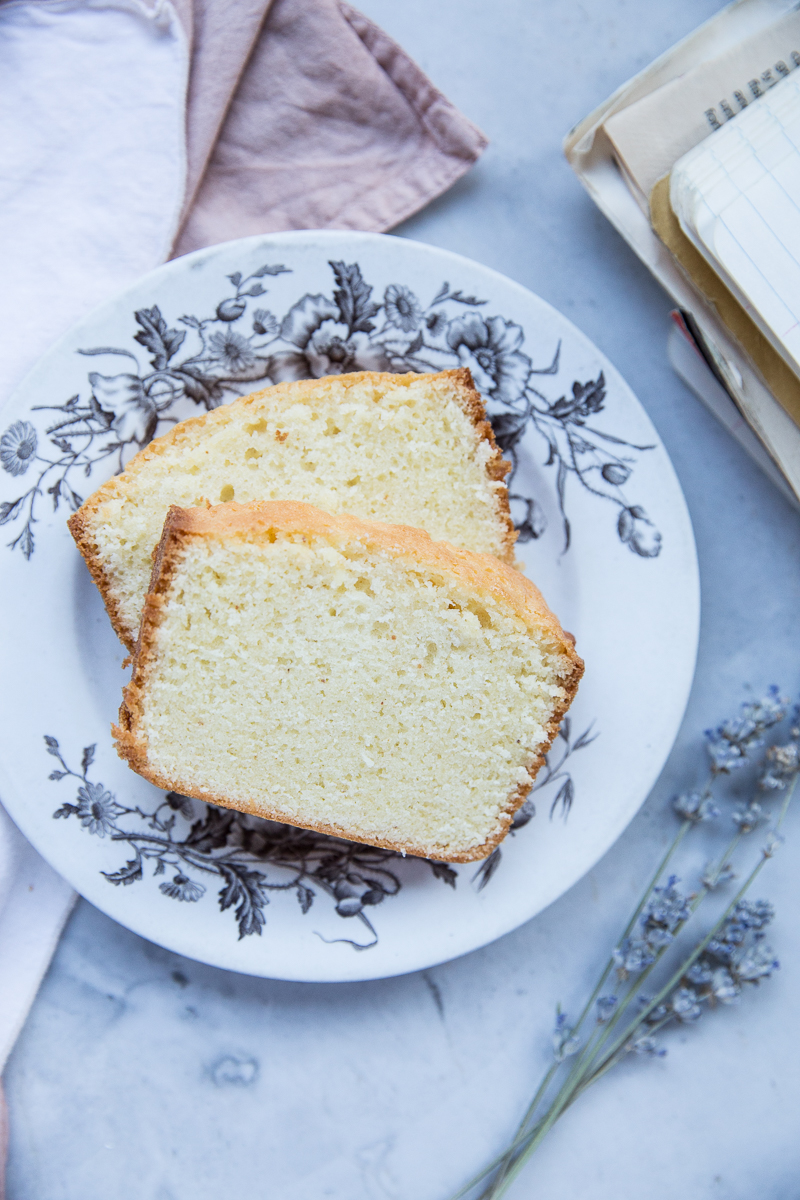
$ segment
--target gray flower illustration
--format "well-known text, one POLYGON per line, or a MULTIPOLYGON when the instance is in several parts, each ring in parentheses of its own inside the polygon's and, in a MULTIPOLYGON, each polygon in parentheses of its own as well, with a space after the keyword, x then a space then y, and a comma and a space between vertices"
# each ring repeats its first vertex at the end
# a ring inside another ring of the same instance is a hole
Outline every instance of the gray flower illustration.
MULTIPOLYGON (((132 451, 144 447, 160 431, 158 426, 186 416, 174 407, 186 400, 210 411, 244 389, 239 385, 261 381, 272 384, 360 372, 438 371, 467 366, 486 400, 497 443, 511 463, 510 498, 520 542, 540 538, 549 528, 542 501, 512 488, 523 440, 531 432, 543 439, 564 532, 564 552, 570 549, 572 533, 567 508, 570 480, 616 506, 616 534, 628 550, 645 560, 659 556, 662 537, 644 509, 620 491, 631 482, 639 453, 655 447, 636 445, 591 424, 605 408, 607 387, 602 369, 590 379, 575 380, 552 399, 533 385, 539 377, 560 376, 560 342, 548 365, 536 365, 524 351, 525 331, 515 321, 480 311, 487 302, 445 282, 427 307, 407 282, 382 283, 381 300, 358 262, 329 261, 335 283, 330 293, 308 292, 277 313, 249 304, 267 293, 262 278, 292 273, 283 265, 267 264, 248 274, 236 270, 226 276, 236 293, 224 296, 205 316, 164 314, 158 305, 135 309, 133 341, 145 350, 150 364, 143 368, 128 348, 103 346, 80 350, 81 354, 127 356, 136 366, 118 374, 88 373, 89 389, 58 404, 40 406, 58 415, 55 423, 38 434, 32 422, 16 421, 0 438, 0 466, 13 476, 23 475, 34 460, 36 480, 26 492, 0 501, 0 524, 22 524, 8 546, 31 558, 38 508, 51 498, 54 510, 65 504, 75 510, 82 503, 72 479, 91 476, 95 465, 114 458, 117 471, 124 469, 132 451), (603 442, 628 449, 613 452, 603 442)), ((778 762, 763 786, 778 788, 785 773, 778 762)))
POLYGON ((661 550, 662 535, 648 518, 643 507, 635 505, 621 510, 618 520, 618 535, 621 541, 626 544, 637 554, 641 557, 657 557, 661 550))
POLYGON ((606 463, 601 470, 602 477, 608 482, 616 486, 623 486, 629 478, 631 473, 631 469, 622 463, 618 462, 606 463))
POLYGON ((419 327, 422 314, 422 308, 415 294, 407 287, 403 285, 392 284, 387 287, 384 294, 384 308, 388 324, 395 326, 405 332, 409 332, 419 327))
POLYGON ((386 372, 391 367, 383 344, 371 339, 368 332, 361 330, 353 331, 341 320, 338 307, 322 295, 307 295, 289 310, 281 325, 281 337, 298 348, 298 352, 279 352, 272 359, 270 374, 275 382, 350 373, 365 370, 386 372))
POLYGON ((217 306, 216 315, 219 320, 227 322, 231 322, 237 320, 245 311, 247 301, 238 296, 224 300, 217 306))
POLYGON ((113 795, 100 783, 87 782, 78 789, 78 800, 77 817, 89 833, 103 837, 114 829, 114 820, 119 810, 113 795))
POLYGON ((274 315, 269 311, 264 309, 256 309, 253 314, 253 329, 256 334, 263 335, 272 335, 276 333, 278 329, 278 322, 274 315))
POLYGON ((434 311, 426 317, 425 324, 431 335, 435 338, 443 335, 446 329, 448 322, 447 317, 440 311, 434 311))
MULTIPOLYGON (((162 795, 150 810, 120 803, 103 785, 89 780, 97 745, 84 746, 78 771, 69 765, 55 736, 45 735, 46 754, 59 763, 48 778, 55 783, 71 778, 79 781, 76 803, 64 802, 53 814, 54 820, 76 818, 86 831, 127 845, 134 854, 115 870, 100 872, 112 886, 126 888, 144 880, 153 866, 153 876, 164 876, 168 867, 174 871, 171 880, 159 884, 160 893, 181 902, 197 902, 206 892, 206 887, 184 873, 189 870, 216 877, 224 883, 217 896, 220 911, 234 910, 240 938, 260 934, 266 923, 265 909, 272 893, 294 892, 302 914, 307 914, 322 893, 333 900, 338 918, 354 918, 369 931, 370 940, 337 939, 361 951, 378 944, 378 935, 367 913, 402 891, 402 880, 393 868, 398 856, 394 850, 370 846, 209 805, 200 805, 174 791, 162 795), (264 868, 290 872, 290 879, 269 877, 264 868)), ((588 728, 573 744, 567 718, 558 733, 565 746, 555 762, 549 760, 533 791, 565 777, 571 788, 571 777, 562 769, 569 755, 594 741, 588 728)), ((459 876, 450 864, 427 859, 433 877, 455 890, 459 876)), ((739 907, 740 921, 766 921, 769 916, 763 905, 756 910, 739 907)), ((483 872, 479 890, 485 886, 501 861, 499 848, 488 861, 494 866, 483 872)), ((531 804, 528 820, 536 812, 531 804)))
POLYGON ((336 323, 325 323, 313 334, 306 348, 306 356, 314 378, 330 374, 345 374, 361 370, 388 371, 390 364, 384 349, 380 343, 372 342, 367 332, 356 332, 349 335, 346 326, 336 323))
POLYGON ((155 403, 145 392, 141 379, 136 375, 125 373, 114 376, 105 376, 94 371, 88 377, 92 389, 90 400, 93 413, 102 420, 107 428, 113 429, 121 443, 133 442, 143 446, 151 439, 155 431, 158 415, 155 403))
POLYGON ((19 420, 10 426, 0 439, 0 460, 4 469, 12 475, 17 476, 24 474, 36 452, 37 442, 37 435, 34 426, 29 422, 19 420))
POLYGON ((504 404, 515 404, 522 396, 532 368, 531 360, 519 350, 524 338, 524 331, 520 326, 499 316, 485 318, 474 311, 450 321, 447 331, 447 341, 452 350, 458 355, 461 365, 470 368, 477 388, 486 396, 504 404))
POLYGON ((204 886, 191 880, 181 873, 177 873, 171 882, 165 882, 160 885, 160 891, 174 899, 187 902, 197 902, 205 892, 204 886))
POLYGON ((247 339, 242 335, 229 328, 222 331, 213 333, 210 338, 210 346, 214 357, 230 369, 234 371, 240 371, 252 365, 255 361, 256 357, 247 339))

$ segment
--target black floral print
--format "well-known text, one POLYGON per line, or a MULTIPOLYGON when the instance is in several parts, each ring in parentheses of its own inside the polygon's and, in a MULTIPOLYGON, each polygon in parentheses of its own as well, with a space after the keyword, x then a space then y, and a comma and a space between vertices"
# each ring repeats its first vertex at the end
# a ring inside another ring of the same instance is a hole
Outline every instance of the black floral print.
POLYGON ((145 366, 132 348, 100 347, 80 351, 115 366, 88 372, 86 390, 58 405, 38 406, 34 411, 52 414, 42 430, 29 420, 17 420, 0 436, 0 467, 15 479, 34 469, 34 483, 23 493, 0 503, 0 524, 21 524, 10 545, 31 558, 38 506, 48 494, 56 511, 63 503, 73 510, 83 502, 72 481, 89 478, 106 459, 119 471, 133 453, 195 408, 209 409, 260 385, 366 370, 398 373, 468 367, 487 404, 497 441, 512 463, 510 501, 521 541, 542 537, 548 524, 541 501, 515 490, 519 446, 529 431, 540 440, 545 466, 555 471, 555 488, 563 529, 563 551, 571 545, 571 527, 567 513, 568 489, 573 483, 614 507, 619 541, 640 558, 653 558, 660 553, 661 536, 643 507, 625 493, 636 467, 637 455, 653 448, 631 443, 595 424, 606 408, 606 381, 601 371, 595 379, 571 381, 567 388, 545 389, 545 379, 560 377, 558 346, 550 362, 539 367, 525 350, 525 332, 519 324, 485 310, 487 302, 444 283, 428 304, 404 283, 391 283, 377 299, 357 262, 330 261, 333 283, 330 293, 305 293, 279 317, 265 307, 249 307, 269 293, 264 281, 291 272, 284 264, 265 264, 246 275, 239 271, 227 276, 229 286, 209 317, 183 315, 171 326, 158 305, 136 310, 133 340, 149 357, 145 366))
MULTIPOLYGON (((329 897, 339 918, 357 918, 369 933, 366 942, 351 938, 338 938, 361 951, 377 944, 378 936, 368 913, 385 900, 400 893, 401 882, 392 866, 401 859, 394 851, 362 845, 202 803, 170 791, 150 810, 121 804, 101 782, 93 782, 87 777, 95 759, 95 745, 83 749, 80 770, 73 770, 66 762, 56 737, 45 736, 46 751, 59 762, 48 778, 57 782, 69 777, 78 780, 77 803, 63 803, 52 815, 57 819, 76 817, 87 833, 126 844, 132 855, 119 870, 102 873, 115 886, 129 886, 143 879, 151 869, 154 876, 172 874, 158 885, 162 894, 181 903, 196 903, 205 895, 209 877, 222 884, 217 898, 221 911, 234 909, 240 938, 261 933, 272 893, 294 893, 303 913, 309 912, 319 892, 329 897), (263 870, 268 866, 278 873, 268 877, 263 870)), ((454 888, 458 874, 447 864, 425 859, 434 876, 454 888)))
POLYGON ((449 322, 446 333, 447 344, 458 356, 460 364, 470 369, 477 388, 487 398, 500 404, 517 405, 522 397, 532 369, 531 360, 519 350, 524 340, 523 328, 497 316, 486 319, 476 312, 470 312, 449 322))
MULTIPOLYGON (((96 745, 84 747, 79 771, 69 767, 56 737, 44 737, 46 752, 59 762, 48 778, 56 783, 68 777, 78 781, 76 803, 64 803, 52 814, 56 820, 74 817, 89 834, 126 844, 132 854, 121 868, 103 874, 112 885, 126 887, 143 880, 147 871, 154 876, 172 874, 158 885, 162 894, 181 903, 196 903, 205 895, 210 878, 222 884, 217 898, 221 912, 234 908, 240 938, 261 933, 266 923, 265 909, 274 893, 294 893, 304 915, 310 911, 319 892, 328 897, 338 918, 356 918, 369 934, 366 941, 346 937, 333 939, 363 951, 379 943, 371 915, 376 907, 402 890, 398 869, 402 857, 394 851, 364 845, 199 802, 173 792, 165 793, 152 810, 121 804, 102 783, 89 780, 89 772, 95 760, 96 745), (273 875, 266 876, 265 867, 272 867, 273 875)), ((524 828, 535 815, 534 794, 554 783, 560 784, 550 804, 550 818, 560 808, 566 820, 574 798, 574 783, 565 765, 570 756, 595 740, 590 727, 573 743, 568 717, 560 729, 560 749, 553 749, 536 780, 530 796, 517 814, 511 829, 512 834, 524 828)), ((472 880, 479 891, 486 886, 502 862, 499 846, 479 867, 472 880)), ((450 864, 423 859, 435 878, 455 889, 459 874, 450 864)))
POLYGON ((33 425, 25 421, 17 421, 8 428, 0 440, 0 460, 4 469, 12 475, 17 476, 24 474, 29 466, 29 461, 35 453, 37 445, 37 434, 33 425))

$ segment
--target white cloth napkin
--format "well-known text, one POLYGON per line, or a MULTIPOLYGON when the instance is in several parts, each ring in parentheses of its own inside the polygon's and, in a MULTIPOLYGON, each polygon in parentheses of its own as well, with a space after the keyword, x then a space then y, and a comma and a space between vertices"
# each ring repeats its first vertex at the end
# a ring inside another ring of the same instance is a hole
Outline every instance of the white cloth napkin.
POLYGON ((43 861, 0 808, 0 1072, 22 1026, 75 899, 75 894, 67 883, 43 861))
POLYGON ((0 6, 0 162, 0 323, 4 344, 0 362, 0 399, 2 403, 47 347, 85 313, 169 256, 183 201, 185 166, 184 127, 187 55, 184 33, 169 4, 150 10, 136 0, 13 0, 0 6))
MULTIPOLYGON (((149 11, 135 0, 115 0, 101 5, 90 0, 15 0, 0 7, 0 261, 0 327, 4 336, 0 359, 0 398, 3 402, 51 342, 96 305, 168 257, 183 201, 185 164, 184 121, 187 55, 184 31, 168 5, 149 11)), ((75 898, 71 888, 37 855, 0 807, 0 1072, 25 1019, 75 898)), ((5 1114, 0 1091, 0 1200, 4 1196, 5 1114)))
MULTIPOLYGON (((14 0, 0 7, 0 213, 0 260, 3 264, 0 306, 3 351, 0 357, 0 398, 3 402, 51 342, 87 311, 169 256, 183 201, 185 166, 184 115, 188 56, 183 29, 168 5, 149 11, 135 0, 98 4, 88 0, 14 0)), ((75 898, 72 889, 35 853, 0 807, 0 1072, 25 1020, 75 898)), ((0 1200, 4 1197, 6 1114, 0 1089, 0 1200)))

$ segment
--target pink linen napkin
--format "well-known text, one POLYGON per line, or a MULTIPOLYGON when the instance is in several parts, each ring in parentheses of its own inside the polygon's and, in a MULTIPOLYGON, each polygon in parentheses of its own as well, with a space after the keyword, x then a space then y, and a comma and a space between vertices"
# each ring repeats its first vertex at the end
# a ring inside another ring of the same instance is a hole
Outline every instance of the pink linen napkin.
POLYGON ((241 0, 233 7, 218 0, 174 0, 191 43, 187 131, 187 181, 185 202, 174 250, 175 255, 235 237, 287 229, 332 228, 383 231, 405 219, 448 188, 470 167, 486 146, 485 136, 450 104, 395 42, 343 0, 241 0))

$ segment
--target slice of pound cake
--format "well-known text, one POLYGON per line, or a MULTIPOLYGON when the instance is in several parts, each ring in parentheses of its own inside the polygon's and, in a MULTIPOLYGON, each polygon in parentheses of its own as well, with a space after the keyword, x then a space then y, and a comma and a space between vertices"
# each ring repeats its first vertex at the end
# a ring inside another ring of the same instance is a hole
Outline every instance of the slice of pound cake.
POLYGON ((181 423, 138 454, 121 475, 104 484, 70 519, 70 528, 100 590, 117 633, 131 651, 135 643, 155 550, 170 504, 191 507, 230 501, 295 500, 311 503, 325 510, 420 527, 434 538, 512 561, 514 537, 504 479, 510 465, 502 459, 468 369, 458 369, 433 375, 360 373, 278 385, 181 423))
POLYGON ((420 856, 457 862, 484 858, 505 835, 576 691, 584 664, 532 582, 498 559, 435 542, 422 530, 324 513, 309 504, 265 503, 170 510, 155 560, 132 671, 115 733, 119 752, 137 772, 160 787, 276 820, 420 856))

